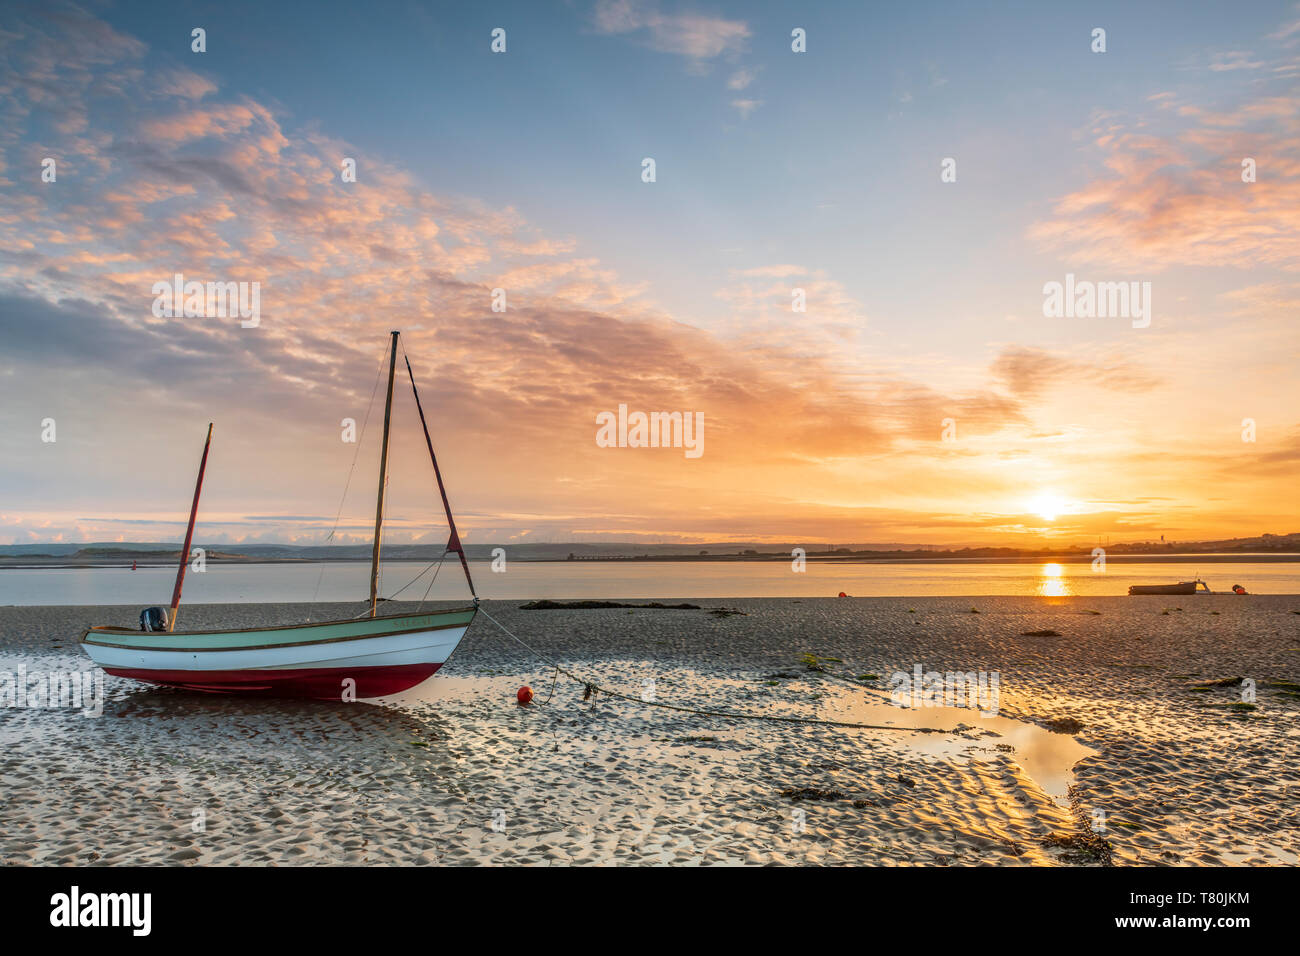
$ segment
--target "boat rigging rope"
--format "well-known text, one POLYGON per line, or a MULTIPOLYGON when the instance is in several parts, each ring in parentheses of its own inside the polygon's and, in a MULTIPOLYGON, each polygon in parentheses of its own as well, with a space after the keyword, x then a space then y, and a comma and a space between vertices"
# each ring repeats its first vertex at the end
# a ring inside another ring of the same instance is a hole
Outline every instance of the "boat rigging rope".
POLYGON ((446 556, 448 552, 444 551, 438 563, 438 566, 430 580, 429 584, 417 607, 417 614, 422 608, 423 604, 427 601, 437 577, 440 571, 446 556))
MULTIPOLYGON (((426 566, 417 576, 409 581, 390 596, 379 600, 390 601, 407 588, 414 584, 432 568, 437 568, 416 611, 417 614, 425 601, 426 601, 448 552, 444 552, 440 558, 426 566)), ((363 602, 366 606, 361 613, 351 619, 358 619, 369 615, 369 598, 363 602)))
MULTIPOLYGON (((555 669, 556 675, 562 674, 584 685, 584 701, 597 692, 625 700, 675 711, 703 716, 828 726, 855 729, 883 730, 910 733, 946 733, 942 729, 925 727, 903 727, 830 720, 819 718, 730 712, 692 708, 634 696, 600 686, 577 675, 546 657, 526 643, 497 620, 480 605, 478 610, 502 631, 536 657, 555 669)), ((550 694, 554 694, 555 680, 550 694)))
MULTIPOLYGON (((447 555, 451 551, 444 550, 438 559, 431 563, 421 570, 417 576, 409 581, 404 585, 382 600, 392 601, 400 594, 427 574, 430 569, 436 567, 433 575, 430 579, 429 584, 417 607, 416 613, 419 613, 423 605, 427 600, 447 555)), ((381 562, 379 570, 380 580, 380 590, 382 590, 382 580, 384 569, 381 562)), ((379 372, 382 371, 382 360, 383 356, 381 356, 381 361, 377 375, 375 385, 376 391, 379 380, 379 372)), ((406 358, 406 352, 403 344, 401 346, 403 358, 406 358)), ((366 420, 368 420, 370 410, 368 407, 366 420)), ((385 528, 383 533, 386 534, 388 528, 385 528)), ((372 393, 372 405, 374 398, 374 393, 372 393)), ((409 358, 406 360, 409 368, 409 358)), ((414 383, 412 380, 412 386, 414 389, 414 383)), ((382 545, 382 540, 386 540, 386 538, 380 540, 382 545)), ((364 433, 364 425, 363 427, 363 435, 364 433)))
MULTIPOLYGON (((334 522, 330 532, 325 541, 327 547, 332 545, 356 466, 377 391, 383 366, 383 360, 386 356, 386 351, 381 355, 372 389, 372 393, 363 422, 361 432, 356 443, 354 454, 334 522)), ((326 558, 321 558, 320 569, 307 619, 310 623, 316 605, 323 576, 326 558)))
POLYGON ((447 552, 444 552, 440 558, 426 566, 417 576, 409 581, 384 600, 394 600, 401 593, 427 574, 430 569, 438 567, 430 581, 429 586, 425 593, 424 599, 427 599, 428 595, 445 559, 447 552))

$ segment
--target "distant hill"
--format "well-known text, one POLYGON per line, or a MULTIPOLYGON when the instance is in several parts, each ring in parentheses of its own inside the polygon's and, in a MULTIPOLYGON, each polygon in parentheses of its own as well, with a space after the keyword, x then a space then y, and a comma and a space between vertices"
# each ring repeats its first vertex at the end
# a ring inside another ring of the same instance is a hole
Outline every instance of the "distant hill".
MULTIPOLYGON (((475 544, 466 546, 468 558, 489 561, 495 548, 504 548, 511 561, 586 560, 766 560, 789 559, 792 548, 802 547, 811 560, 950 560, 1072 558, 1090 554, 1095 544, 1089 541, 1049 548, 965 547, 907 544, 835 545, 805 542, 780 544, 735 542, 683 544, 645 544, 640 542, 475 544)), ((95 542, 0 545, 0 564, 13 564, 18 560, 40 564, 120 563, 126 561, 175 562, 179 555, 179 542, 95 542)), ((1153 541, 1114 543, 1106 546, 1107 556, 1260 553, 1300 553, 1300 532, 1204 541, 1166 542, 1153 541)), ((370 559, 371 545, 207 544, 199 540, 193 546, 205 548, 208 560, 256 562, 344 560, 366 561, 370 559)), ((384 546, 384 560, 433 561, 440 556, 440 546, 392 544, 384 546)))

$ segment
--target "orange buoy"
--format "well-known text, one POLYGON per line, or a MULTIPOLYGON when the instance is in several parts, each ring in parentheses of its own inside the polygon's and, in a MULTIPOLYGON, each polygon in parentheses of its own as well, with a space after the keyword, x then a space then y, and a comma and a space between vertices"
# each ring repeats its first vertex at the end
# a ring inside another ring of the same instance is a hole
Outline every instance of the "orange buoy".
POLYGON ((530 686, 525 685, 519 688, 517 692, 517 703, 522 706, 529 704, 533 698, 533 692, 530 686))

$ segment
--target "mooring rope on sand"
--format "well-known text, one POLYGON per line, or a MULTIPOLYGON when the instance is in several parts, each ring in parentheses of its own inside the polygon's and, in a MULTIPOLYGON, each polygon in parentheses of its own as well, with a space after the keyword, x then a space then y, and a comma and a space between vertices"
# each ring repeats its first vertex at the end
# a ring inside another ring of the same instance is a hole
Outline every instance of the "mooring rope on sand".
POLYGON ((633 702, 689 714, 714 717, 818 725, 855 729, 883 730, 909 733, 946 733, 942 729, 925 727, 901 727, 830 720, 818 718, 744 713, 710 710, 687 707, 654 700, 648 700, 606 688, 580 677, 537 651, 499 622, 480 605, 478 610, 508 636, 540 660, 554 668, 556 673, 550 694, 544 703, 548 703, 553 695, 556 682, 560 673, 585 686, 584 701, 597 693, 633 702))

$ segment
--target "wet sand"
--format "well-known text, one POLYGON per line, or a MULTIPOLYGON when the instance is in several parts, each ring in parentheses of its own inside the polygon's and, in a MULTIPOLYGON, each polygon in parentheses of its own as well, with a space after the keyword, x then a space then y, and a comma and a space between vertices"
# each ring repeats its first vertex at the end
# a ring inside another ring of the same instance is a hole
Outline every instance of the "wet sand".
MULTIPOLYGON (((931 735, 701 716, 596 694, 584 702, 584 688, 543 665, 481 615, 448 666, 420 689, 387 701, 338 704, 211 697, 108 678, 102 717, 85 717, 73 709, 0 708, 0 864, 616 864, 1123 865, 1296 864, 1300 850, 1300 596, 1213 597, 772 599, 697 600, 704 610, 518 610, 519 602, 486 602, 483 608, 540 652, 604 687, 698 709, 939 727, 931 735), (997 723, 972 710, 892 708, 890 674, 924 671, 998 672, 997 723), (1255 681, 1255 708, 1243 707, 1238 677, 1255 681), (513 693, 526 682, 540 703, 518 708, 513 693)), ((87 668, 75 642, 86 623, 134 623, 138 608, 0 608, 0 671, 87 668)), ((301 620, 298 605, 210 605, 182 609, 185 627, 251 626, 301 620)), ((315 619, 354 613, 357 605, 317 605, 315 619)))

